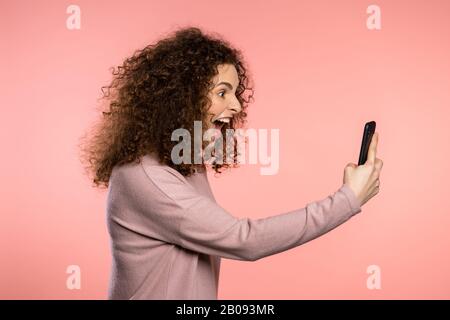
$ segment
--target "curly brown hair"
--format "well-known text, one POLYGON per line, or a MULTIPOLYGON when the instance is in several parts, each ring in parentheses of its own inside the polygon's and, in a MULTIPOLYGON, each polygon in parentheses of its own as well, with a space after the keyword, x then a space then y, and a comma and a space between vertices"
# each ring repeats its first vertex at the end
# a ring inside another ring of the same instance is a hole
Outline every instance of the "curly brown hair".
MULTIPOLYGON (((211 104, 208 94, 213 85, 212 78, 218 74, 217 66, 221 64, 232 64, 236 69, 239 79, 239 85, 236 90, 236 96, 242 107, 242 111, 234 116, 229 125, 222 127, 223 134, 227 128, 236 129, 243 126, 246 121, 246 109, 253 95, 253 89, 249 86, 250 78, 241 51, 234 48, 219 35, 213 36, 205 34, 197 27, 188 27, 177 30, 171 35, 136 51, 117 68, 112 68, 113 79, 108 86, 101 87, 103 95, 100 99, 107 100, 107 110, 101 110, 101 118, 92 129, 80 138, 80 159, 94 187, 108 187, 110 177, 114 166, 131 162, 140 162, 140 157, 151 152, 157 155, 160 162, 175 169, 185 176, 191 175, 199 164, 174 164, 171 159, 171 151, 176 142, 171 140, 172 131, 179 128, 187 129, 192 134, 194 121, 202 121, 204 129, 208 109, 211 104), (248 90, 251 94, 246 96, 248 90)), ((237 164, 224 163, 213 165, 214 170, 219 173, 224 168, 237 164)))

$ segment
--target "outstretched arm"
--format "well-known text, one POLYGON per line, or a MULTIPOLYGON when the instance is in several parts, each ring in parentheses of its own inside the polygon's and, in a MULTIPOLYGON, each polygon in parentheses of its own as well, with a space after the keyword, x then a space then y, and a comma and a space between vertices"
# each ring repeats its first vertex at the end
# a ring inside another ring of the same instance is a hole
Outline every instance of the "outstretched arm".
MULTIPOLYGON (((308 203, 305 207, 296 210, 259 219, 243 218, 236 218, 206 196, 200 194, 175 170, 166 166, 141 166, 144 173, 136 171, 132 174, 116 173, 115 192, 133 198, 133 210, 137 213, 139 225, 126 227, 138 228, 139 232, 151 237, 175 244, 190 250, 231 259, 252 261, 296 247, 330 231, 361 211, 360 204, 352 190, 345 183, 334 193, 321 200, 308 203)), ((120 218, 116 218, 116 222, 121 223, 120 218)))

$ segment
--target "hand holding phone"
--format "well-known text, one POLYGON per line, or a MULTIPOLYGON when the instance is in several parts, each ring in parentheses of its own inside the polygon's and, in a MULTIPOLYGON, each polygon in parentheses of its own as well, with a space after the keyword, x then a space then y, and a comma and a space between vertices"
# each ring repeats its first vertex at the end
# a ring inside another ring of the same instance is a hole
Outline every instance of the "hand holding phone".
POLYGON ((380 186, 380 173, 384 162, 376 156, 378 141, 378 133, 375 134, 375 121, 370 121, 365 124, 358 164, 352 163, 347 164, 344 170, 344 176, 343 183, 347 185, 352 190, 359 201, 361 206, 378 193, 380 186))
POLYGON ((374 134, 376 126, 376 122, 374 121, 370 121, 365 124, 363 133, 361 146, 359 158, 358 165, 362 165, 363 164, 367 161, 367 157, 369 148, 373 134, 374 134))

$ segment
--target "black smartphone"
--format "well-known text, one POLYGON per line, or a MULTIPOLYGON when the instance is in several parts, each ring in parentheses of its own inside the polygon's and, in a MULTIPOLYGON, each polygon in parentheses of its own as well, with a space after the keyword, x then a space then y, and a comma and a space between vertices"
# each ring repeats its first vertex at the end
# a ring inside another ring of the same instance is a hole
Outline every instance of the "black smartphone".
POLYGON ((364 129, 361 146, 359 157, 358 165, 361 165, 365 163, 367 159, 368 154, 368 150, 370 145, 373 134, 375 133, 376 123, 375 121, 370 121, 365 124, 364 129))

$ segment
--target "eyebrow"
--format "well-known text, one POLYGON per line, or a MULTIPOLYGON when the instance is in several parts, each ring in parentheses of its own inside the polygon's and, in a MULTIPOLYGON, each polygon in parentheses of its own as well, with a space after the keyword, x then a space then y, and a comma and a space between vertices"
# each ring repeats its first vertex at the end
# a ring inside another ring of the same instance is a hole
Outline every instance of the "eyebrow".
POLYGON ((226 85, 231 91, 233 88, 233 87, 230 83, 226 82, 222 82, 224 81, 220 82, 217 84, 216 83, 216 87, 222 84, 226 85))

